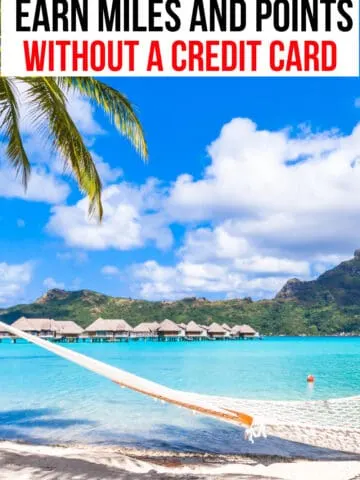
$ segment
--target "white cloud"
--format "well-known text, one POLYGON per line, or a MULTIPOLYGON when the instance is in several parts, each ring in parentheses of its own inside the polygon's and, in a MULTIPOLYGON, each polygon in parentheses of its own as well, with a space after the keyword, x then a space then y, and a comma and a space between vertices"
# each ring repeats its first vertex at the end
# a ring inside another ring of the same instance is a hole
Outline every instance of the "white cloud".
POLYGON ((65 284, 62 282, 57 282, 54 278, 50 277, 47 277, 43 282, 43 286, 48 289, 63 289, 65 288, 65 284))
POLYGON ((107 277, 114 277, 119 276, 121 272, 120 271, 118 267, 110 265, 107 265, 103 267, 102 266, 101 273, 102 274, 107 277))
POLYGON ((147 298, 158 299, 165 298, 169 299, 192 295, 204 295, 208 293, 235 296, 272 297, 283 285, 289 277, 296 276, 303 278, 309 278, 311 273, 310 263, 306 261, 261 254, 256 248, 248 243, 245 238, 236 236, 225 223, 213 229, 203 228, 187 233, 183 247, 177 252, 181 260, 174 266, 163 266, 153 261, 134 266, 132 272, 141 294, 147 298))
POLYGON ((211 162, 201 179, 197 180, 188 175, 179 176, 172 189, 168 204, 168 210, 173 219, 184 222, 195 221, 210 221, 216 223, 220 221, 231 220, 236 225, 237 235, 246 238, 247 242, 274 249, 278 248, 293 251, 302 247, 312 251, 331 253, 348 250, 354 247, 353 225, 360 223, 360 211, 358 207, 360 199, 360 125, 356 126, 350 135, 341 135, 335 131, 312 134, 304 128, 296 136, 290 131, 275 131, 259 130, 254 123, 246 119, 236 119, 224 126, 219 137, 209 148, 211 162))
POLYGON ((359 246, 354 235, 354 225, 360 225, 360 154, 360 124, 347 136, 334 129, 313 134, 308 126, 301 125, 296 133, 290 130, 274 131, 261 130, 249 119, 236 119, 224 126, 219 137, 209 148, 210 164, 200 179, 195 179, 187 174, 180 176, 170 190, 166 211, 168 218, 192 227, 178 252, 178 263, 170 268, 151 261, 134 267, 134 273, 141 293, 149 298, 173 297, 208 292, 233 296, 237 295, 272 296, 289 277, 311 278, 331 267, 359 246), (207 228, 194 228, 193 224, 208 224, 207 228))
POLYGON ((44 169, 36 166, 32 169, 32 173, 30 179, 27 190, 25 191, 20 179, 16 177, 15 171, 7 165, 0 161, 0 197, 11 198, 16 198, 30 201, 41 202, 52 204, 57 204, 65 201, 70 192, 69 186, 62 180, 53 174, 48 172, 44 169))
POLYGON ((305 261, 297 261, 284 258, 271 257, 256 255, 251 257, 235 259, 234 263, 237 269, 241 271, 265 274, 297 275, 303 277, 309 276, 309 263, 305 261))
POLYGON ((185 244, 180 250, 180 255, 184 256, 187 260, 194 261, 208 261, 214 259, 221 260, 230 259, 248 254, 253 250, 244 237, 234 235, 227 229, 222 226, 219 226, 214 229, 208 228, 200 228, 196 230, 188 232, 185 238, 185 244))
POLYGON ((172 234, 166 223, 164 216, 159 212, 162 205, 162 198, 158 191, 156 181, 151 179, 143 186, 134 186, 124 183, 107 187, 103 193, 104 219, 100 225, 95 218, 89 220, 88 213, 88 203, 85 198, 72 206, 55 206, 48 227, 49 231, 64 238, 67 245, 92 250, 103 250, 111 248, 119 250, 128 250, 142 247, 152 241, 158 248, 163 249, 170 247, 172 243, 172 234))
POLYGON ((147 298, 157 299, 166 298, 171 299, 191 295, 219 294, 225 296, 235 296, 272 297, 283 285, 289 277, 296 276, 303 278, 309 278, 311 274, 311 266, 309 261, 264 254, 234 230, 231 222, 225 222, 215 228, 201 228, 190 232, 186 235, 184 244, 178 253, 180 260, 175 266, 163 266, 153 261, 134 266, 132 272, 141 295, 147 298))
POLYGON ((209 263, 201 264, 182 262, 173 267, 163 266, 154 261, 149 261, 142 264, 133 266, 132 272, 141 296, 150 299, 171 299, 182 298, 190 295, 207 293, 237 296, 243 296, 252 295, 256 296, 269 297, 283 285, 284 281, 283 277, 276 277, 256 278, 250 279, 245 275, 239 271, 232 270, 230 266, 226 265, 218 265, 209 263))
POLYGON ((105 133, 103 129, 100 125, 95 119, 95 107, 88 101, 82 97, 77 93, 70 93, 67 95, 68 105, 68 110, 72 118, 81 132, 86 135, 99 135, 105 133))
POLYGON ((16 300, 23 292, 25 287, 30 283, 32 276, 33 266, 31 262, 28 262, 23 264, 13 265, 4 262, 0 264, 0 304, 2 305, 16 300))
MULTIPOLYGON (((55 205, 47 230, 62 238, 68 246, 90 250, 129 250, 155 244, 160 249, 170 248, 173 240, 169 224, 178 222, 188 229, 178 252, 175 265, 166 266, 152 260, 133 267, 132 273, 141 295, 147 298, 175 298, 188 295, 210 293, 215 295, 268 297, 273 295, 289 277, 311 278, 333 265, 357 246, 353 227, 360 224, 360 124, 347 136, 334 129, 313 134, 308 126, 302 124, 297 131, 287 130, 273 131, 261 130, 249 119, 236 119, 224 126, 220 135, 208 149, 210 164, 198 180, 187 174, 180 176, 168 190, 152 178, 143 185, 136 186, 123 182, 105 187, 103 195, 105 214, 102 225, 88 218, 86 199, 70 206, 55 205)), ((112 168, 100 157, 94 155, 106 183, 114 183, 123 172, 112 168)), ((117 268, 107 264, 102 273, 108 276, 119 274, 117 268)))

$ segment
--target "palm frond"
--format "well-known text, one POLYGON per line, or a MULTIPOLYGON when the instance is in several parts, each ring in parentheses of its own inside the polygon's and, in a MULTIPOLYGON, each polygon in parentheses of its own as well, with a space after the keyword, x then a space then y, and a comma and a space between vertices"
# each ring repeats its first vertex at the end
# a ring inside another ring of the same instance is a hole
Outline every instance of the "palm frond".
POLYGON ((22 182, 25 188, 27 188, 29 175, 31 170, 30 163, 24 147, 20 132, 19 121, 19 109, 16 96, 16 88, 11 79, 0 76, 0 132, 7 138, 7 148, 6 152, 18 175, 21 175, 22 182))
POLYGON ((25 82, 28 86, 26 94, 31 109, 30 113, 33 121, 39 128, 43 125, 48 126, 50 133, 54 149, 60 153, 68 163, 76 178, 79 186, 82 191, 86 193, 89 199, 89 214, 96 212, 100 220, 102 219, 103 211, 101 200, 101 194, 102 188, 101 181, 94 162, 90 153, 85 145, 81 135, 67 111, 65 95, 58 84, 55 79, 46 77, 37 78, 23 77, 20 79, 25 82))
POLYGON ((115 89, 94 78, 88 77, 58 77, 57 81, 62 89, 72 89, 76 90, 91 100, 107 114, 121 134, 128 138, 143 159, 147 161, 148 155, 148 150, 142 126, 136 114, 132 105, 126 97, 115 89))

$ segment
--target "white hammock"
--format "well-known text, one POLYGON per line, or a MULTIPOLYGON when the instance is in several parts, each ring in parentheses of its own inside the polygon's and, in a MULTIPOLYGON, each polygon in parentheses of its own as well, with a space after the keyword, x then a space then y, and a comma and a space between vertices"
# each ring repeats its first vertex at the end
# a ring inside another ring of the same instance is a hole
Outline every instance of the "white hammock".
POLYGON ((158 384, 68 349, 34 336, 0 322, 0 326, 13 335, 20 337, 102 376, 107 378, 121 386, 162 401, 176 405, 232 424, 239 425, 245 428, 245 435, 252 443, 254 438, 268 434, 292 441, 340 451, 360 454, 360 396, 322 401, 259 401, 235 399, 197 394, 171 389, 158 384))

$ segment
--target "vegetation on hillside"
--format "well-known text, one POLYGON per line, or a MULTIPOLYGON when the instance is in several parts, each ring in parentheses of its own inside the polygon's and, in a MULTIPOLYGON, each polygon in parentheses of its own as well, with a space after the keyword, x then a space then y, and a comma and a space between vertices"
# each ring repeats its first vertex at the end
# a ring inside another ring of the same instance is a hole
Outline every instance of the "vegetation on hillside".
POLYGON ((145 321, 161 321, 167 317, 178 323, 193 321, 202 324, 209 324, 214 321, 231 325, 247 323, 263 334, 306 335, 349 333, 360 333, 360 255, 355 255, 354 259, 350 260, 323 274, 316 280, 309 282, 302 282, 298 280, 290 280, 273 300, 252 301, 250 298, 219 301, 210 301, 203 298, 189 298, 172 302, 154 302, 112 297, 86 290, 75 292, 68 292, 60 290, 52 290, 32 304, 20 305, 4 310, 0 310, 0 320, 10 323, 21 316, 50 318, 75 321, 85 327, 98 317, 109 318, 123 318, 132 325, 145 321))
POLYGON ((232 300, 211 302, 207 300, 189 299, 173 302, 152 302, 110 297, 93 292, 83 291, 79 292, 69 292, 67 296, 60 299, 54 298, 50 301, 17 306, 0 312, 0 320, 10 323, 21 316, 74 320, 84 327, 100 316, 104 318, 125 318, 132 326, 144 321, 161 321, 165 318, 169 318, 178 323, 193 321, 203 324, 209 324, 214 321, 231 325, 246 323, 251 325, 263 334, 282 334, 287 335, 316 334, 334 334, 342 332, 360 332, 360 307, 341 309, 334 304, 306 306, 293 301, 275 300, 253 302, 248 300, 232 300))

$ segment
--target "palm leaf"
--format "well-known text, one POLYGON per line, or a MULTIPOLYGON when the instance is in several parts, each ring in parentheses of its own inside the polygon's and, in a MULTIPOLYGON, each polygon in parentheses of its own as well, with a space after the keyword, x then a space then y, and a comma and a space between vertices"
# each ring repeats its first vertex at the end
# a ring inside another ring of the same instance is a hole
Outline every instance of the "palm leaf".
POLYGON ((0 76, 0 132, 7 138, 7 148, 6 152, 17 173, 21 175, 23 185, 27 189, 28 180, 31 169, 30 163, 23 145, 19 125, 19 109, 17 101, 15 87, 12 81, 8 78, 0 76))
POLYGON ((89 199, 89 214, 96 212, 101 221, 103 214, 103 210, 101 200, 102 185, 94 162, 91 155, 84 143, 80 133, 67 111, 65 94, 61 89, 55 79, 46 77, 37 78, 25 77, 20 79, 28 85, 27 97, 30 104, 32 120, 37 127, 41 129, 47 127, 49 128, 54 149, 60 153, 68 163, 76 178, 81 190, 86 193, 89 199))
POLYGON ((148 157, 148 149, 143 130, 140 122, 129 100, 122 94, 115 89, 107 85, 100 81, 90 77, 59 77, 57 80, 61 88, 70 89, 74 89, 91 100, 107 114, 116 127, 125 137, 129 139, 135 148, 139 153, 146 161, 148 157))

